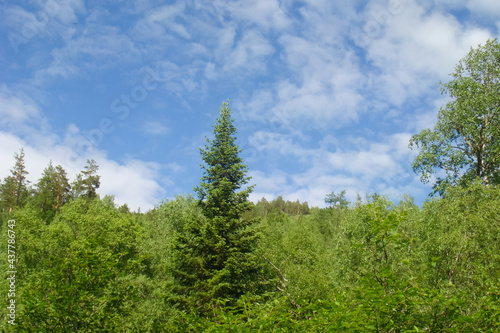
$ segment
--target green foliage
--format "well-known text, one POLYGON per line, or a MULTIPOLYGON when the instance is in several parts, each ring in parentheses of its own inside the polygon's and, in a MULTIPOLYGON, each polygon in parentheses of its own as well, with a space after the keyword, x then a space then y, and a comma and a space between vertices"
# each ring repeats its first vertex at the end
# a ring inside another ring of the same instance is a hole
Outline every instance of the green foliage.
POLYGON ((292 215, 306 215, 310 213, 310 209, 307 202, 300 203, 299 199, 294 202, 287 200, 285 201, 281 195, 269 202, 263 197, 256 204, 252 204, 251 210, 245 213, 243 217, 247 219, 267 217, 268 213, 280 211, 287 214, 292 215))
POLYGON ((247 292, 256 292, 261 284, 257 277, 260 272, 259 261, 254 252, 255 242, 257 236, 253 230, 244 228, 246 224, 240 223, 240 230, 229 230, 234 227, 231 223, 227 223, 227 218, 217 217, 212 219, 186 225, 183 233, 177 234, 174 239, 173 276, 176 281, 173 291, 176 296, 172 296, 171 300, 188 309, 197 309, 201 312, 208 312, 216 299, 226 298, 232 301, 247 292))
POLYGON ((242 189, 250 178, 245 176, 248 168, 243 163, 242 158, 238 155, 241 151, 235 143, 236 128, 234 127, 227 101, 221 105, 219 116, 214 126, 214 140, 207 139, 208 145, 200 151, 206 166, 202 166, 204 173, 199 186, 194 189, 198 194, 200 207, 205 218, 190 220, 182 225, 174 225, 176 233, 172 243, 172 274, 174 281, 171 288, 172 294, 167 298, 181 309, 195 310, 201 313, 209 313, 218 299, 228 299, 232 305, 240 296, 250 292, 258 292, 264 282, 261 276, 261 265, 255 252, 258 234, 252 226, 258 221, 241 219, 243 213, 252 207, 247 200, 253 186, 242 189))
POLYGON ((474 180, 477 176, 485 184, 500 184, 500 113, 499 109, 500 75, 500 45, 496 39, 487 41, 485 45, 472 49, 466 57, 462 59, 456 67, 451 81, 442 85, 442 91, 449 94, 453 99, 446 107, 440 110, 437 123, 433 130, 425 129, 419 134, 413 136, 410 142, 410 147, 421 149, 413 164, 414 171, 420 175, 423 182, 428 182, 432 174, 440 171, 445 172, 443 176, 438 172, 438 178, 434 186, 435 191, 442 193, 446 184, 463 185, 474 180))
POLYGON ((72 184, 72 197, 75 199, 81 197, 83 197, 91 200, 97 196, 97 190, 100 186, 100 177, 97 173, 98 168, 99 168, 95 160, 91 159, 92 160, 87 160, 87 164, 82 172, 77 175, 75 180, 72 184))
POLYGON ((339 208, 344 209, 342 208, 347 208, 350 202, 346 200, 345 195, 346 190, 342 190, 341 192, 337 194, 333 192, 327 195, 325 199, 325 203, 326 203, 332 207, 339 208))
POLYGON ((30 173, 26 170, 24 158, 25 156, 24 150, 21 147, 20 154, 14 154, 15 161, 15 165, 13 169, 11 169, 11 175, 4 178, 4 181, 0 183, 0 207, 2 211, 10 212, 15 208, 24 206, 27 202, 30 196, 30 190, 28 187, 29 182, 26 177, 30 173))
POLYGON ((59 165, 54 167, 51 161, 46 169, 44 169, 41 179, 37 182, 34 200, 36 205, 40 210, 42 219, 48 222, 53 219, 57 211, 59 211, 64 204, 69 200, 71 190, 65 170, 59 165))
MULTIPOLYGON (((57 203, 56 188, 64 189, 64 172, 49 165, 37 186, 35 197, 27 203, 2 212, 0 228, 0 253, 7 253, 8 240, 6 220, 15 220, 15 261, 0 260, 0 271, 7 272, 11 263, 16 269, 16 327, 11 327, 6 320, 8 297, 0 297, 0 330, 10 332, 334 332, 498 332, 500 328, 500 190, 494 183, 486 186, 483 180, 445 189, 446 196, 428 201, 419 208, 408 195, 397 205, 381 195, 374 194, 347 206, 302 211, 305 203, 285 201, 281 196, 270 202, 264 199, 254 205, 247 202, 238 207, 239 196, 232 196, 230 192, 245 193, 240 187, 230 187, 225 176, 216 181, 220 165, 206 170, 215 182, 201 182, 205 196, 201 202, 190 196, 178 196, 145 213, 131 213, 126 205, 116 209, 113 196, 91 197, 83 195, 73 201, 57 203), (222 198, 233 200, 218 207, 214 204, 222 198)), ((10 287, 7 279, 0 280, 0 295, 7 295, 10 287)), ((337 205, 342 203, 343 192, 330 196, 337 205)))
POLYGON ((20 258, 17 265, 18 291, 17 323, 20 331, 77 331, 81 332, 116 331, 127 327, 126 317, 132 312, 138 299, 135 281, 146 271, 148 253, 141 254, 137 246, 144 232, 131 215, 120 214, 116 209, 97 199, 90 202, 81 199, 72 202, 64 206, 51 224, 47 225, 39 219, 36 209, 28 207, 16 211, 11 217, 16 220, 17 230, 17 252, 20 258))
POLYGON ((97 330, 116 331, 124 324, 122 319, 133 309, 133 302, 137 300, 137 295, 131 282, 131 272, 139 273, 141 269, 141 260, 123 260, 124 253, 114 253, 100 246, 96 239, 91 239, 82 244, 72 245, 65 251, 63 260, 51 256, 45 263, 46 268, 38 274, 33 274, 22 296, 26 300, 23 310, 19 318, 19 325, 21 329, 42 329, 48 331, 70 331, 93 332, 97 330))
POLYGON ((251 179, 245 175, 248 169, 239 155, 242 150, 238 148, 235 142, 236 129, 233 124, 234 120, 231 117, 231 110, 229 109, 228 102, 224 102, 219 111, 219 115, 214 126, 214 139, 206 139, 207 144, 204 149, 200 149, 202 159, 206 165, 201 165, 204 172, 200 185, 195 187, 195 191, 198 195, 204 214, 207 218, 222 217, 226 217, 230 219, 239 219, 242 213, 250 209, 249 203, 247 200, 254 186, 243 189, 242 188, 251 179))
MULTIPOLYGON (((293 216, 275 209, 259 222, 259 243, 253 243, 251 229, 244 228, 240 238, 214 237, 227 227, 222 219, 207 219, 193 197, 181 197, 165 202, 146 214, 133 214, 119 211, 109 199, 87 201, 83 198, 63 205, 50 225, 41 220, 38 207, 31 205, 16 209, 7 217, 16 220, 17 270, 17 331, 56 331, 233 332, 305 332, 497 332, 500 328, 500 268, 499 245, 500 189, 477 182, 465 188, 450 188, 445 197, 427 202, 422 208, 415 207, 409 197, 397 205, 380 196, 373 196, 346 209, 313 209, 309 215, 293 216), (255 267, 274 289, 263 297, 261 281, 248 278, 255 267), (232 252, 228 243, 233 249, 250 249, 224 261, 216 254, 232 252), (243 278, 235 283, 232 277, 239 275, 243 278)), ((0 248, 5 252, 7 233, 2 225, 0 248)), ((1 329, 9 331, 3 309, 1 329)), ((0 292, 5 295, 7 286, 5 282, 0 285, 0 292)), ((5 261, 0 261, 0 269, 7 271, 5 261)), ((5 310, 5 298, 1 298, 0 305, 5 310)))
POLYGON ((482 186, 481 182, 476 182, 465 189, 459 188, 449 189, 446 198, 429 202, 424 206, 422 218, 415 227, 416 235, 421 243, 421 250, 425 255, 421 257, 420 269, 426 274, 427 285, 435 287, 450 283, 460 288, 468 288, 472 299, 478 297, 485 283, 493 277, 500 275, 500 246, 498 239, 500 232, 500 225, 497 220, 500 215, 499 198, 499 190, 495 188, 482 186))
POLYGON ((11 212, 16 206, 16 190, 17 186, 16 185, 15 178, 11 176, 6 176, 0 184, 0 204, 2 212, 11 212))
POLYGON ((448 197, 427 203, 421 211, 408 199, 396 206, 380 196, 374 196, 369 203, 358 202, 355 207, 345 210, 316 210, 311 215, 298 218, 281 213, 271 213, 262 222, 261 250, 278 280, 275 296, 268 301, 250 302, 236 308, 224 302, 214 304, 211 317, 203 317, 191 312, 180 313, 164 327, 167 331, 178 332, 264 331, 275 332, 295 331, 328 332, 468 332, 475 331, 496 332, 499 327, 498 263, 496 243, 499 234, 498 230, 499 206, 491 204, 498 201, 498 190, 475 184, 465 190, 450 191, 448 197), (446 247, 442 240, 455 238, 462 248, 474 248, 479 245, 473 237, 465 239, 460 236, 465 230, 450 235, 450 228, 457 228, 472 219, 470 223, 479 226, 476 237, 483 242, 481 258, 477 252, 464 252, 464 258, 475 259, 462 268, 453 266, 457 252, 445 251, 451 260, 440 266, 442 259, 430 257, 436 247, 446 247), (463 283, 469 272, 480 285, 463 283), (489 228, 479 224, 479 220, 489 221, 489 228), (453 281, 449 281, 450 270, 454 270, 453 281), (456 224, 443 228, 446 222, 456 224), (439 276, 437 284, 434 278, 437 271, 439 276))

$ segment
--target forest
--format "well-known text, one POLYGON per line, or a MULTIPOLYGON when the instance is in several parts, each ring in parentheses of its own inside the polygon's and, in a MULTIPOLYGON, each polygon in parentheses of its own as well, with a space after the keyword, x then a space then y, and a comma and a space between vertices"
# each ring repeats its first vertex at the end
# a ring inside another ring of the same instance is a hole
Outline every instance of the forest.
POLYGON ((408 148, 419 151, 412 166, 423 181, 433 183, 433 191, 422 205, 416 205, 410 195, 396 203, 374 192, 349 203, 344 192, 325 194, 326 208, 311 207, 305 202, 284 200, 282 196, 253 203, 248 198, 254 187, 236 141, 237 132, 228 102, 223 102, 213 128, 213 135, 200 150, 204 174, 194 191, 197 196, 185 195, 161 202, 148 212, 131 211, 126 204, 116 205, 112 195, 98 195, 100 180, 98 163, 91 159, 71 183, 63 167, 50 163, 36 182, 30 180, 23 149, 14 154, 12 173, 0 182, 0 264, 3 277, 0 287, 0 330, 12 332, 496 332, 500 330, 500 45, 497 40, 489 40, 486 44, 473 49, 457 65, 450 81, 440 86, 452 99, 439 113, 435 127, 413 135, 408 148))

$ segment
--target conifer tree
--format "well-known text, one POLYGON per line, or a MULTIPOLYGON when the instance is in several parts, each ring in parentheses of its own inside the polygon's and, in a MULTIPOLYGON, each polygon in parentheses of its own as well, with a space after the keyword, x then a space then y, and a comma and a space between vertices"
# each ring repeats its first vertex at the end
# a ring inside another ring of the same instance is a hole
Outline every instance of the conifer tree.
POLYGON ((330 207, 343 209, 348 207, 349 203, 345 196, 346 191, 342 189, 342 191, 338 193, 332 192, 326 196, 325 201, 330 207))
POLYGON ((245 177, 249 167, 243 164, 243 160, 238 154, 242 151, 235 143, 236 138, 235 135, 237 131, 234 125, 234 121, 231 117, 231 111, 227 102, 223 102, 219 116, 214 126, 214 140, 206 139, 207 144, 204 149, 200 148, 202 159, 206 165, 200 165, 204 171, 204 175, 201 179, 201 184, 194 188, 198 195, 200 204, 206 217, 211 218, 218 216, 238 219, 242 213, 250 209, 251 206, 247 199, 254 186, 247 187, 245 190, 241 188, 248 183, 251 177, 245 177))
POLYGON ((91 159, 92 160, 87 160, 87 164, 82 172, 77 175, 75 180, 72 184, 72 195, 74 199, 79 197, 83 197, 88 199, 92 199, 97 197, 97 190, 100 186, 100 177, 97 173, 98 168, 99 168, 95 160, 91 159))
POLYGON ((3 182, 0 183, 0 205, 3 212, 11 212, 16 205, 16 189, 15 178, 10 175, 4 178, 3 182))
POLYGON ((184 225, 184 231, 174 238, 174 276, 176 283, 173 289, 175 302, 186 308, 198 310, 208 310, 216 299, 224 299, 234 301, 247 292, 255 291, 261 284, 258 276, 261 271, 260 265, 254 252, 257 238, 256 230, 249 227, 257 220, 242 220, 242 213, 249 210, 251 206, 247 199, 254 186, 243 188, 250 178, 246 176, 247 168, 239 154, 241 151, 236 144, 236 131, 228 104, 226 101, 220 109, 219 115, 214 126, 214 138, 210 141, 207 137, 207 144, 204 149, 200 149, 202 159, 206 164, 202 166, 204 173, 200 185, 195 188, 199 198, 199 204, 206 219, 202 221, 192 221, 184 225))
POLYGON ((15 164, 14 168, 10 170, 12 175, 5 177, 0 189, 1 198, 0 202, 3 209, 11 212, 15 207, 19 207, 24 205, 29 197, 30 193, 28 186, 29 182, 26 177, 30 173, 26 170, 24 161, 25 153, 22 147, 19 154, 15 153, 14 157, 15 159, 15 164))
POLYGON ((43 217, 47 220, 52 220, 55 214, 69 199, 70 187, 68 179, 66 175, 66 171, 59 165, 54 167, 51 160, 49 164, 44 170, 41 178, 36 185, 35 201, 37 205, 41 209, 43 217))

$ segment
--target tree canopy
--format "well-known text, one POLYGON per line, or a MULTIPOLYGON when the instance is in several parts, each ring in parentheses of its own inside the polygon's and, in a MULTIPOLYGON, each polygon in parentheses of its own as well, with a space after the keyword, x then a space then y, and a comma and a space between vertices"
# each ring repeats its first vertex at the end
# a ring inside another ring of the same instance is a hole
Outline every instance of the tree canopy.
POLYGON ((495 39, 487 41, 485 45, 479 45, 477 49, 472 49, 457 65, 450 81, 441 85, 442 93, 447 93, 453 99, 446 106, 439 111, 437 123, 433 129, 425 129, 420 133, 413 136, 410 142, 410 149, 420 148, 420 152, 413 162, 413 170, 420 175, 423 182, 428 182, 433 174, 437 174, 437 179, 434 185, 435 191, 441 191, 446 184, 463 185, 479 177, 485 185, 500 183, 500 43, 495 39))

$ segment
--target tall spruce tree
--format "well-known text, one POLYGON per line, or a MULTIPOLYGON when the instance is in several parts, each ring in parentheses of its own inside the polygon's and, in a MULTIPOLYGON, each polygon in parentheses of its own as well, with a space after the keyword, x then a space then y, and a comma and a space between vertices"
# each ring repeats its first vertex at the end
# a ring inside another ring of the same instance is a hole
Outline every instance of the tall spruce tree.
POLYGON ((213 127, 214 131, 214 140, 206 139, 207 144, 204 149, 200 148, 202 159, 206 165, 200 165, 204 171, 204 175, 201 179, 201 184, 194 189, 198 195, 200 204, 203 210, 204 215, 208 218, 221 217, 225 217, 238 219, 242 213, 250 209, 251 205, 248 201, 248 196, 252 191, 254 186, 250 186, 245 189, 241 189, 252 178, 245 175, 248 170, 247 166, 243 164, 243 160, 238 154, 242 151, 235 143, 236 138, 235 135, 237 131, 234 125, 234 121, 231 117, 231 111, 229 108, 228 102, 224 102, 221 107, 219 117, 213 127))
POLYGON ((199 203, 205 219, 186 223, 183 231, 175 236, 173 244, 173 270, 175 282, 172 299, 182 307, 202 312, 208 311, 217 299, 224 299, 233 302, 243 294, 257 290, 262 284, 259 277, 261 266, 255 252, 257 233, 251 226, 257 220, 242 220, 242 213, 252 208, 247 198, 254 186, 243 188, 250 178, 246 176, 247 168, 239 154, 242 150, 235 144, 236 131, 228 104, 224 101, 214 127, 214 139, 207 139, 207 144, 204 149, 200 149, 202 160, 206 163, 202 166, 204 173, 200 185, 194 188, 199 198, 199 203))

